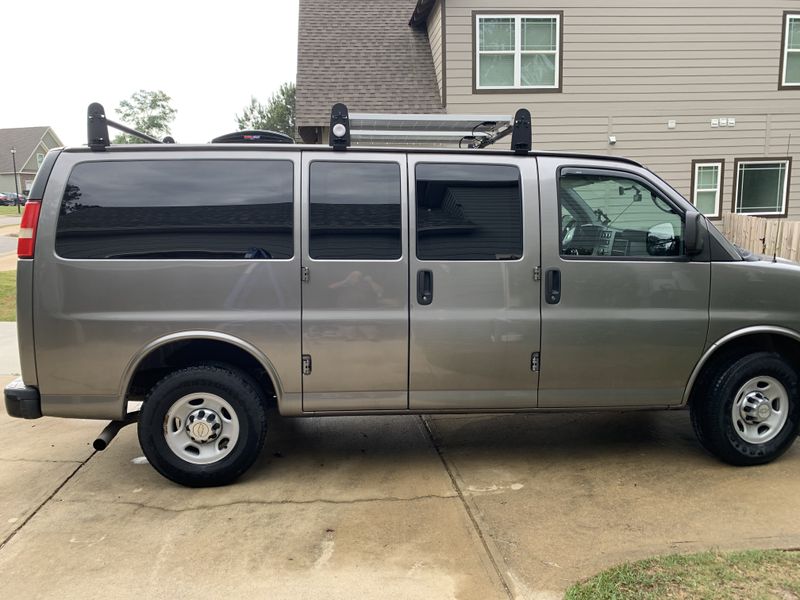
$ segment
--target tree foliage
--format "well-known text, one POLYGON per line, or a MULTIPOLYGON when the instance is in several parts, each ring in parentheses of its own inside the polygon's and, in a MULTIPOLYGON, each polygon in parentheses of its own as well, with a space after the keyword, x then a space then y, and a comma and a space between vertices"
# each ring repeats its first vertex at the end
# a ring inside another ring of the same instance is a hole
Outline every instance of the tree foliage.
MULTIPOLYGON (((166 93, 160 90, 156 91, 140 90, 132 94, 130 98, 121 101, 116 110, 122 123, 139 131, 160 139, 170 134, 170 126, 175 117, 177 110, 170 105, 171 99, 166 93)), ((114 137, 113 144, 140 143, 146 143, 142 140, 126 134, 121 134, 114 137)))
POLYGON ((281 85, 277 92, 272 95, 265 104, 260 103, 255 97, 251 97, 250 104, 243 109, 242 115, 235 115, 239 130, 253 129, 277 131, 295 137, 295 83, 289 82, 281 85))

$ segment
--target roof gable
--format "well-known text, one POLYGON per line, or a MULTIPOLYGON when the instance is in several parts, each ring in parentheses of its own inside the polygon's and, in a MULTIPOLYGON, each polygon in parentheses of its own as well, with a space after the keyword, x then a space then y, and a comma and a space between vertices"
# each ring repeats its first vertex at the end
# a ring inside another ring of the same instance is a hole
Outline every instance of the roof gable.
POLYGON ((29 162, 31 157, 37 149, 45 134, 49 131, 54 139, 60 143, 57 137, 47 125, 38 127, 32 127, 0 129, 0 173, 13 173, 13 160, 9 149, 13 146, 16 150, 16 162, 17 170, 21 171, 24 165, 29 162))

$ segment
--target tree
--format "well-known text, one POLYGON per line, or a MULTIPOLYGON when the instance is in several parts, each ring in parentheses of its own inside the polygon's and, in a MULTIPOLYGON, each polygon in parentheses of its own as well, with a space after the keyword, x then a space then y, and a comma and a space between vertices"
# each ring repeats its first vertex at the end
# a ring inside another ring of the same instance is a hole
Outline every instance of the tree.
POLYGON ((295 83, 289 82, 281 85, 278 90, 269 99, 266 104, 260 103, 255 97, 251 97, 250 104, 245 107, 241 116, 235 115, 239 130, 256 129, 277 131, 295 137, 295 83))
MULTIPOLYGON (((130 99, 122 100, 116 110, 122 123, 134 129, 160 139, 170 134, 170 125, 178 111, 170 106, 171 98, 164 92, 160 90, 156 91, 140 90, 131 95, 130 99)), ((126 134, 121 134, 114 137, 113 144, 140 143, 146 143, 142 140, 126 134)))

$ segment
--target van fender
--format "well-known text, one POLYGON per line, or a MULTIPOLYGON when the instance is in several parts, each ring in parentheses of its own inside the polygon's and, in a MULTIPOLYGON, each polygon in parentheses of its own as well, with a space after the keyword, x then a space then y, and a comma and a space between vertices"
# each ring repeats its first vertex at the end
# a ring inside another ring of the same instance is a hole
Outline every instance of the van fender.
POLYGON ((779 335, 790 338, 800 343, 800 333, 787 328, 775 326, 750 326, 729 333, 716 341, 707 349, 694 368, 686 386, 680 406, 683 407, 687 406, 690 395, 697 378, 705 365, 712 356, 729 342, 735 339, 749 335, 758 334, 765 334, 779 335))
POLYGON ((249 354, 258 361, 272 381, 279 408, 284 395, 281 381, 274 366, 264 353, 252 344, 242 339, 232 335, 220 332, 199 330, 200 331, 185 331, 173 333, 153 340, 140 349, 130 360, 122 376, 119 394, 123 415, 125 411, 125 405, 127 392, 134 374, 143 360, 153 351, 160 347, 174 342, 200 339, 215 340, 236 346, 249 354))

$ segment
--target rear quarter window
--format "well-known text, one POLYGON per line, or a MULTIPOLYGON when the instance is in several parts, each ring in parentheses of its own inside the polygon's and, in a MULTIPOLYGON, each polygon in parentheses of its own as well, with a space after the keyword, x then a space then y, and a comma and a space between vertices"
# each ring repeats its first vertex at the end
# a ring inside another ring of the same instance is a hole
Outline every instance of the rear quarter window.
POLYGON ((61 203, 57 227, 55 249, 59 256, 72 259, 285 259, 293 257, 293 164, 287 160, 196 160, 97 161, 78 164, 70 175, 61 203))

